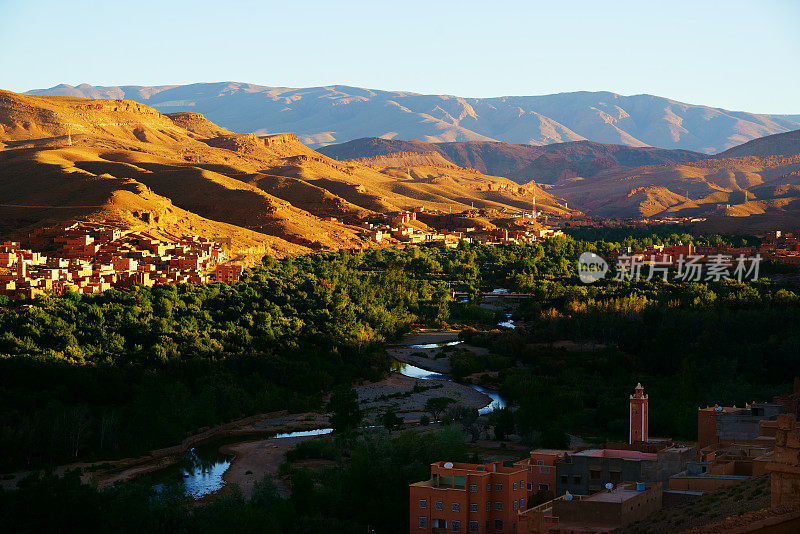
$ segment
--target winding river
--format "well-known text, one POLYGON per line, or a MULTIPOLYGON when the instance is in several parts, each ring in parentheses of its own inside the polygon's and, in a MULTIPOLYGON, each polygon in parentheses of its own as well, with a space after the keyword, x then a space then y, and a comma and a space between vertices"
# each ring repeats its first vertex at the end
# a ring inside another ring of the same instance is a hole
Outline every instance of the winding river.
MULTIPOLYGON (((428 370, 393 358, 392 361, 392 370, 396 371, 405 376, 422 380, 431 380, 452 381, 452 378, 446 375, 428 370)), ((506 402, 500 395, 498 391, 485 388, 479 385, 467 384, 465 385, 492 398, 492 402, 479 410, 479 414, 483 415, 498 409, 506 408, 506 402)), ((408 348, 417 349, 433 349, 442 347, 459 345, 463 341, 449 341, 449 342, 425 344, 408 345, 408 348)), ((506 322, 498 323, 502 326, 509 328, 515 328, 511 320, 509 315, 506 322)))
MULTIPOLYGON (((158 478, 160 482, 155 488, 164 488, 167 483, 181 483, 186 496, 193 499, 198 499, 221 490, 226 484, 223 476, 234 460, 233 456, 220 453, 218 444, 207 443, 190 449, 181 463, 168 469, 158 478)), ((422 380, 431 380, 452 381, 451 377, 403 362, 392 358, 392 370, 406 376, 422 380)), ((482 415, 505 407, 506 403, 498 391, 485 388, 478 385, 467 384, 465 385, 491 398, 491 403, 477 411, 482 415)), ((332 432, 333 428, 320 428, 318 429, 275 434, 271 439, 276 439, 325 435, 332 432)), ((440 343, 410 345, 406 347, 414 349, 432 349, 459 345, 463 341, 449 341, 440 343)), ((499 326, 507 328, 516 328, 508 315, 506 321, 500 322, 499 326)))

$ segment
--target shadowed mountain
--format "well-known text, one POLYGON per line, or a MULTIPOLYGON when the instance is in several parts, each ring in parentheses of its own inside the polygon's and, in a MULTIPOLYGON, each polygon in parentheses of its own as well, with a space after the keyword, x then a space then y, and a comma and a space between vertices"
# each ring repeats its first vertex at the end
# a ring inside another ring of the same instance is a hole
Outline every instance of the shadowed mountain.
POLYGON ((652 95, 625 96, 609 92, 578 92, 536 96, 510 96, 491 98, 468 98, 446 95, 425 95, 407 92, 373 90, 346 86, 299 88, 268 87, 234 82, 221 82, 171 86, 129 86, 107 87, 61 85, 31 92, 39 94, 134 100, 145 103, 163 112, 186 111, 200 112, 214 122, 233 131, 265 134, 283 132, 295 133, 304 144, 315 147, 367 137, 394 139, 418 139, 429 142, 492 141, 537 145, 583 140, 640 147, 648 146, 716 153, 755 138, 800 128, 800 123, 795 116, 763 115, 683 103, 652 95))
POLYGON ((637 166, 682 163, 696 161, 708 157, 699 153, 683 150, 668 150, 649 147, 632 147, 621 145, 611 145, 586 141, 578 141, 541 146, 521 145, 506 143, 477 141, 445 143, 428 143, 420 141, 389 140, 377 138, 366 138, 320 148, 319 152, 339 160, 353 159, 364 162, 371 158, 393 154, 439 154, 448 161, 459 166, 473 168, 483 173, 507 177, 519 183, 535 182, 550 184, 563 177, 574 176, 590 177, 603 170, 621 166, 633 167, 637 166))

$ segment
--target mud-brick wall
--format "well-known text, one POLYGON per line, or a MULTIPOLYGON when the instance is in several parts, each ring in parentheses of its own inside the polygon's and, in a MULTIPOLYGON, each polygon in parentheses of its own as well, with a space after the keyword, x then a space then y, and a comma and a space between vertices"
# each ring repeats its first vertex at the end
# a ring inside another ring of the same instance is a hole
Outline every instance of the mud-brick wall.
POLYGON ((800 428, 793 414, 783 414, 778 416, 778 427, 776 433, 776 443, 774 457, 774 463, 770 464, 769 469, 772 473, 771 478, 771 503, 773 508, 786 505, 800 504, 800 428))

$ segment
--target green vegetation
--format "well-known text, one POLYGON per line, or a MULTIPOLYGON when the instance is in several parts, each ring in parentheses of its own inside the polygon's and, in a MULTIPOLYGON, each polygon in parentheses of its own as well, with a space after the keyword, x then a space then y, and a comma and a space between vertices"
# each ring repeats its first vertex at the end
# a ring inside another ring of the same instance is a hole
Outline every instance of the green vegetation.
MULTIPOLYGON (((456 250, 416 248, 337 252, 266 261, 234 284, 167 286, 89 296, 67 296, 5 303, 0 321, 0 470, 45 466, 76 460, 107 460, 177 443, 199 428, 274 409, 321 410, 328 392, 336 430, 354 429, 362 418, 350 387, 355 381, 378 379, 391 367, 383 346, 416 325, 466 325, 462 338, 489 351, 476 357, 452 346, 442 350, 458 378, 484 373, 480 382, 498 387, 510 406, 492 413, 490 422, 498 439, 519 433, 528 444, 564 448, 571 433, 586 438, 625 438, 627 430, 627 396, 640 381, 649 393, 651 434, 686 439, 695 438, 697 406, 716 403, 740 404, 788 390, 789 379, 800 374, 800 302, 795 289, 768 281, 700 283, 665 281, 620 282, 608 279, 586 286, 576 277, 575 260, 583 250, 605 254, 621 245, 644 246, 649 236, 580 241, 569 236, 527 246, 460 245, 456 250), (498 313, 479 307, 479 292, 501 287, 530 294, 515 312, 517 330, 497 329, 498 313), (465 291, 470 297, 466 303, 452 302, 447 290, 465 291)), ((75 477, 31 479, 18 491, 0 495, 0 517, 21 532, 44 531, 62 510, 64 529, 84 518, 86 531, 209 532, 263 530, 270 532, 364 532, 368 524, 380 532, 407 532, 407 483, 427 478, 431 461, 467 459, 464 431, 474 440, 486 431, 484 420, 441 396, 425 408, 435 417, 453 425, 443 432, 361 435, 349 431, 336 438, 303 443, 288 459, 324 458, 337 466, 309 471, 287 465, 279 471, 289 477, 293 497, 282 501, 266 480, 249 502, 234 490, 210 504, 188 507, 172 492, 155 495, 144 480, 100 493, 78 484, 75 477), (120 524, 127 513, 131 526, 120 524)), ((397 415, 389 410, 380 417, 390 430, 398 429, 397 415)), ((663 241, 687 240, 678 233, 654 237, 663 241)))
POLYGON ((408 532, 408 483, 428 478, 431 463, 441 458, 468 461, 463 435, 456 428, 446 428, 438 432, 422 434, 407 432, 393 438, 381 433, 304 442, 290 457, 291 461, 308 458, 323 458, 335 461, 335 466, 314 471, 286 466, 292 492, 289 500, 279 498, 274 482, 268 477, 256 485, 251 499, 245 499, 235 486, 209 504, 186 505, 176 486, 157 493, 146 479, 122 484, 102 492, 81 483, 78 472, 71 472, 60 478, 52 475, 34 476, 21 483, 19 491, 0 493, 0 531, 24 534, 45 532, 128 533, 237 533, 304 534, 309 532, 364 533, 368 525, 378 532, 408 532))
POLYGON ((336 388, 331 395, 327 408, 332 414, 330 418, 330 422, 333 429, 337 432, 349 431, 357 428, 363 418, 363 414, 359 406, 357 393, 345 385, 336 388))

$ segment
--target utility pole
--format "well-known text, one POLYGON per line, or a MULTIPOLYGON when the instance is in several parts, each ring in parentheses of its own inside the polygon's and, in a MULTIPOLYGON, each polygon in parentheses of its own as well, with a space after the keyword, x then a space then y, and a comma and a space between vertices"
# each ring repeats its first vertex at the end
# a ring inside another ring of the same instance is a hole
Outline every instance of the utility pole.
POLYGON ((72 146, 71 131, 71 126, 69 126, 68 129, 68 146, 72 146))

